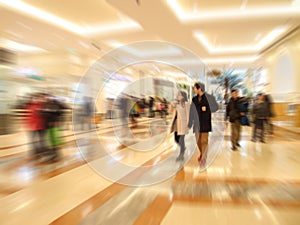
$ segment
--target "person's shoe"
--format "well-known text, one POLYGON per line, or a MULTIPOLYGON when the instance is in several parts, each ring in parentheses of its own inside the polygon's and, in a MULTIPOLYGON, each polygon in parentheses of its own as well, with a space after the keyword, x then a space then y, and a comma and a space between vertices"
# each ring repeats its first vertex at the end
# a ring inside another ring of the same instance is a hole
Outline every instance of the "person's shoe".
POLYGON ((262 143, 267 143, 263 140, 259 141, 262 143))
POLYGON ((232 146, 231 149, 232 151, 236 151, 238 149, 234 146, 232 146))
POLYGON ((184 160, 184 156, 183 155, 179 155, 176 159, 176 161, 183 161, 184 160))
POLYGON ((205 167, 206 165, 206 159, 201 159, 200 162, 200 167, 205 167))
POLYGON ((251 140, 252 142, 256 142, 256 140, 252 138, 251 140))
POLYGON ((237 147, 241 147, 241 146, 238 142, 236 145, 237 147))

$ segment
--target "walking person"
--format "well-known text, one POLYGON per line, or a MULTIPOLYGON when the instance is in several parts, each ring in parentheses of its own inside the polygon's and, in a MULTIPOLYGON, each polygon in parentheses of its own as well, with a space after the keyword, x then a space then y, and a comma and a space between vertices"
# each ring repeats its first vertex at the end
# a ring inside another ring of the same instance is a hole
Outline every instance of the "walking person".
POLYGON ((171 128, 171 132, 175 132, 174 133, 175 142, 180 146, 180 153, 176 160, 176 161, 180 161, 184 160, 185 146, 185 136, 188 132, 188 126, 190 105, 189 105, 186 92, 180 91, 179 90, 176 100, 176 102, 170 106, 170 111, 173 112, 172 123, 171 128))
POLYGON ((228 116, 231 124, 231 141, 232 145, 231 149, 234 151, 237 150, 237 147, 240 147, 239 140, 240 142, 241 130, 241 116, 247 115, 246 114, 246 113, 242 108, 241 103, 242 105, 242 100, 243 98, 238 96, 238 90, 234 89, 231 92, 231 98, 227 105, 226 110, 225 122, 226 120, 227 122, 228 116))
POLYGON ((257 102, 254 104, 252 113, 253 113, 254 122, 254 126, 253 130, 252 139, 253 142, 256 142, 257 137, 259 137, 261 142, 264 143, 265 143, 264 136, 264 124, 267 120, 269 116, 269 111, 267 102, 264 100, 264 96, 261 92, 260 94, 259 92, 257 102), (258 130, 261 130, 260 135, 258 135, 258 130))
POLYGON ((268 133, 271 135, 273 135, 273 131, 274 131, 273 127, 272 118, 275 116, 273 108, 273 103, 272 98, 270 94, 266 94, 265 96, 264 94, 264 101, 266 102, 268 110, 268 117, 266 121, 266 124, 268 129, 268 133))
POLYGON ((57 161, 60 159, 60 155, 59 151, 61 148, 62 143, 61 132, 60 123, 62 115, 63 117, 63 112, 66 108, 61 102, 57 100, 54 96, 48 95, 47 102, 46 102, 44 107, 44 111, 46 122, 47 133, 49 145, 48 154, 50 156, 49 160, 52 161, 57 161))
POLYGON ((27 114, 26 119, 26 123, 28 127, 29 130, 30 140, 33 146, 32 155, 33 158, 36 159, 40 158, 47 150, 45 142, 46 127, 45 123, 45 119, 43 115, 44 106, 45 102, 44 94, 40 93, 38 93, 33 95, 31 102, 26 106, 27 114))
POLYGON ((149 106, 149 118, 151 118, 155 117, 155 112, 153 110, 154 102, 154 98, 150 96, 149 101, 148 108, 149 106))
POLYGON ((194 84, 194 93, 197 95, 192 99, 192 103, 190 109, 190 113, 188 126, 189 128, 193 127, 193 131, 195 134, 197 144, 200 154, 198 158, 201 167, 205 166, 206 162, 209 133, 212 131, 211 118, 211 111, 208 99, 205 92, 205 84, 198 82, 194 84))

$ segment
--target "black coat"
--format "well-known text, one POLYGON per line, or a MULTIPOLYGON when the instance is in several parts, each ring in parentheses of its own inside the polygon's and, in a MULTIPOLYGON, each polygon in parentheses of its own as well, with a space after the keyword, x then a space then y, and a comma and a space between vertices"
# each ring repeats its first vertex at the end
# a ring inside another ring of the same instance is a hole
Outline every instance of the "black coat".
POLYGON ((201 132, 208 132, 212 131, 211 118, 211 112, 210 108, 209 103, 205 94, 205 92, 202 96, 200 101, 199 102, 199 97, 198 95, 194 97, 193 96, 192 103, 190 109, 190 113, 188 126, 190 129, 193 125, 193 129, 194 133, 197 130, 201 132), (206 107, 206 111, 202 111, 202 110, 203 105, 204 106, 206 107))

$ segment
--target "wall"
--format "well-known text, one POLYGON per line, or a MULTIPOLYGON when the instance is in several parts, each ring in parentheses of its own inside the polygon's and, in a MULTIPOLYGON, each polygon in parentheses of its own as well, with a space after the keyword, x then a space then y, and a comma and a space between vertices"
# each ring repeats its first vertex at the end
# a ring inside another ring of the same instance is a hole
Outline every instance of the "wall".
POLYGON ((284 42, 279 45, 275 47, 264 55, 260 61, 260 65, 263 69, 267 71, 266 76, 268 76, 269 84, 266 91, 270 93, 273 98, 275 103, 274 107, 276 116, 275 120, 293 120, 294 125, 300 126, 300 123, 296 116, 288 116, 288 105, 292 104, 296 104, 296 108, 295 115, 299 115, 300 113, 300 47, 300 30, 298 29, 293 35, 287 38, 284 42))

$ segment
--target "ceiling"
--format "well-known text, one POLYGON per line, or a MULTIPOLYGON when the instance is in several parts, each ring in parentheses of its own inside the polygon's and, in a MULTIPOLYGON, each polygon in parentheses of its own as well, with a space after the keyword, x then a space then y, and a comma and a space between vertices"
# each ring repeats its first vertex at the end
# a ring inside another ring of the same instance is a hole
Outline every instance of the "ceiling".
MULTIPOLYGON (((82 1, 64 0, 0 0, 0 45, 7 47, 7 40, 22 44, 37 47, 32 49, 14 47, 16 51, 25 52, 43 50, 55 52, 75 51, 82 54, 98 57, 112 49, 132 43, 152 40, 161 41, 177 45, 194 53, 209 66, 248 66, 261 56, 264 52, 299 26, 300 22, 300 0, 229 0, 225 1, 217 0, 89 0, 82 1)), ((129 54, 157 54, 157 52, 169 52, 166 56, 175 60, 190 60, 184 55, 171 51, 167 43, 164 50, 139 47, 129 54)))

